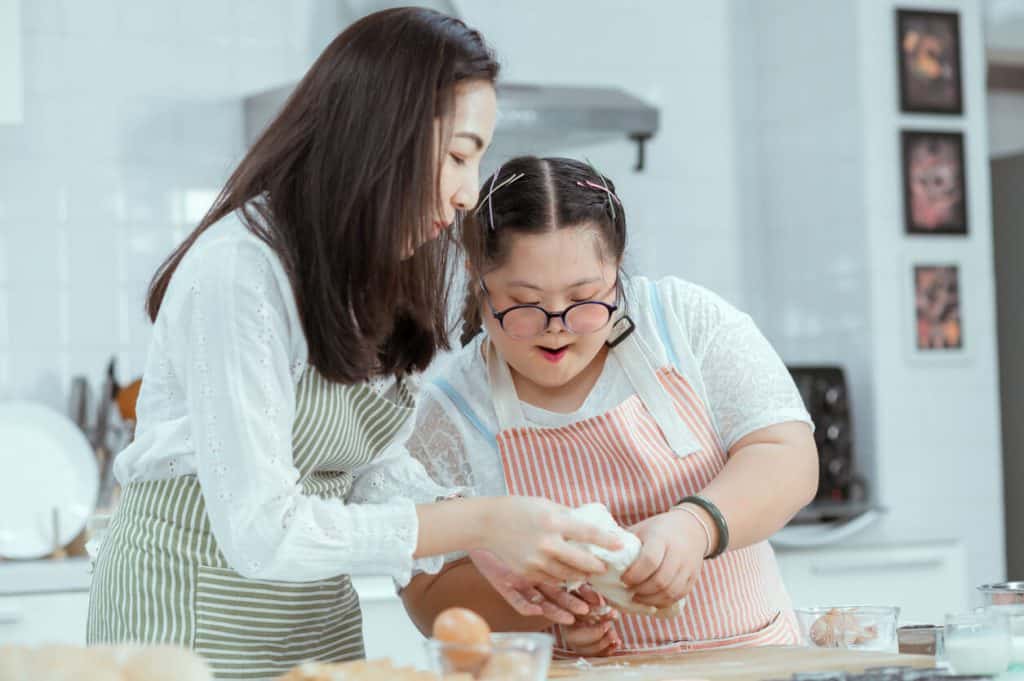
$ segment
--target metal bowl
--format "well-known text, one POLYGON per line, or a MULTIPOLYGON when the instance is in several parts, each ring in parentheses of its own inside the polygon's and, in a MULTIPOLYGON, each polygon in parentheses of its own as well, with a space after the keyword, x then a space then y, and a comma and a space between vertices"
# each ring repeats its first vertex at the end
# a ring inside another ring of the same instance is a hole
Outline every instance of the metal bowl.
POLYGON ((980 585, 977 589, 984 597, 986 606, 990 606, 1024 604, 1024 582, 1020 581, 1008 582, 980 585))

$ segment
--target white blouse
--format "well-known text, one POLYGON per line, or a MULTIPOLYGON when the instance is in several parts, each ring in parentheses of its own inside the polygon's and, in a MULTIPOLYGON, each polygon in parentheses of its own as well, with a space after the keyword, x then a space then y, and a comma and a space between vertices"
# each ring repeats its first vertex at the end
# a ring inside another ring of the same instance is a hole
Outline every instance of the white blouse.
MULTIPOLYGON (((708 290, 672 276, 655 283, 664 313, 664 325, 676 354, 686 356, 698 370, 686 378, 705 402, 726 450, 751 432, 775 424, 797 420, 814 427, 788 370, 751 318, 708 290)), ((493 433, 497 427, 497 418, 490 393, 481 335, 453 356, 442 370, 431 370, 435 380, 424 382, 418 403, 415 430, 407 446, 414 457, 423 463, 432 477, 441 484, 468 488, 476 495, 492 496, 508 494, 503 468, 492 438, 485 436, 480 429, 493 433), (438 381, 445 381, 473 411, 475 425, 440 387, 438 381)), ((571 413, 554 413, 521 401, 527 423, 537 427, 561 427, 605 413, 636 393, 615 354, 611 352, 595 385, 579 410, 571 413)), ((636 325, 636 332, 664 366, 670 363, 668 354, 660 339, 659 322, 650 303, 648 279, 634 276, 626 285, 626 310, 636 325)))
MULTIPOLYGON (((276 254, 232 213, 207 230, 189 250, 171 280, 154 327, 137 408, 138 420, 135 441, 116 457, 114 471, 120 484, 195 475, 201 485, 212 530, 224 556, 235 570, 248 578, 294 582, 318 580, 342 574, 391 576, 400 584, 408 583, 412 570, 436 572, 444 564, 441 557, 413 561, 419 526, 414 504, 450 495, 450 491, 435 484, 403 445, 413 427, 412 417, 378 458, 358 470, 346 501, 303 495, 293 461, 292 440, 296 386, 307 366, 307 347, 290 283, 276 254)), ((393 382, 376 381, 373 388, 384 395, 395 393, 393 382)))

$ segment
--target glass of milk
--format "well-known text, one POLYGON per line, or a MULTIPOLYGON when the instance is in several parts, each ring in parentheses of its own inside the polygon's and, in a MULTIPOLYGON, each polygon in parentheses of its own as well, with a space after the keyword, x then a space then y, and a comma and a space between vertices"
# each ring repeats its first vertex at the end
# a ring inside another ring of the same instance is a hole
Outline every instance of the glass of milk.
POLYGON ((1003 673, 1008 670, 1012 657, 1012 646, 1008 618, 986 610, 981 610, 976 612, 961 614, 947 615, 944 630, 944 643, 946 659, 957 675, 994 675, 1003 673))
POLYGON ((1010 671, 1024 671, 1024 604, 1019 603, 1011 604, 989 605, 985 609, 995 616, 1005 618, 1011 639, 1011 656, 1010 671))

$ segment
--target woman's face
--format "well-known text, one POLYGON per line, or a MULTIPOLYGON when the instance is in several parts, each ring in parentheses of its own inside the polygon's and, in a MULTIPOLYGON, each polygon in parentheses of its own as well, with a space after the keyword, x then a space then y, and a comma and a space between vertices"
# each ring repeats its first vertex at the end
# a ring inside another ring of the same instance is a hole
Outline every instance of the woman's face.
MULTIPOLYGON (((455 88, 451 135, 443 154, 438 174, 439 198, 437 214, 432 217, 430 231, 422 243, 438 238, 442 231, 453 224, 457 210, 468 211, 476 205, 478 195, 480 163, 492 139, 495 126, 497 106, 495 89, 491 83, 481 80, 472 80, 457 84, 455 88)), ((438 119, 435 131, 435 139, 443 140, 443 122, 438 119)))
MULTIPOLYGON (((512 236, 505 263, 486 273, 484 279, 493 306, 499 313, 515 305, 536 304, 551 312, 561 312, 574 303, 593 300, 615 305, 618 263, 604 259, 600 234, 593 226, 560 229, 542 234, 512 236)), ((611 332, 611 323, 590 334, 576 335, 566 329, 561 319, 552 319, 546 330, 536 337, 517 339, 503 330, 484 299, 482 315, 489 337, 513 370, 539 387, 550 389, 561 387, 579 375, 599 353, 611 332)), ((512 328, 506 316, 506 328, 512 328)))

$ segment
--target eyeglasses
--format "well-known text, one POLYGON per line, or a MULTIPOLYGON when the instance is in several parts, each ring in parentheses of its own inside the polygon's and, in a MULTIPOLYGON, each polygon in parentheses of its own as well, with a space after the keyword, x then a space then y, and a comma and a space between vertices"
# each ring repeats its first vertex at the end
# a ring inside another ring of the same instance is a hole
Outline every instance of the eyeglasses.
POLYGON ((538 305, 516 305, 500 311, 495 309, 485 284, 481 281, 481 286, 492 314, 503 331, 514 339, 519 340, 534 338, 546 332, 552 319, 560 319, 565 329, 570 333, 576 335, 587 335, 598 331, 607 325, 619 306, 598 301, 583 301, 571 305, 560 312, 551 312, 538 305))

